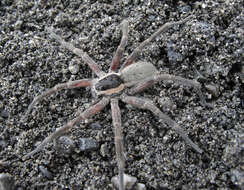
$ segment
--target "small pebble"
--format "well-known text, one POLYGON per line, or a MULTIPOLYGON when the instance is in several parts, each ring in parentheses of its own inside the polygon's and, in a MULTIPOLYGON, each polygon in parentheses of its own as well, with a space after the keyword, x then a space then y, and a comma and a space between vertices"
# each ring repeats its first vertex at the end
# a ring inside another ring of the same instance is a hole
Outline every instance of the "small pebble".
POLYGON ((6 173, 0 173, 0 190, 14 190, 15 188, 15 184, 14 179, 10 174, 6 173))
POLYGON ((72 74, 77 74, 79 71, 79 66, 77 63, 76 65, 72 64, 71 65, 70 64, 68 68, 69 70, 72 74))
POLYGON ((9 117, 9 112, 6 110, 2 110, 0 115, 2 116, 0 117, 7 118, 9 117))
POLYGON ((92 123, 91 126, 92 129, 97 130, 101 129, 102 127, 97 121, 96 123, 92 123))
POLYGON ((48 171, 48 170, 45 166, 41 165, 40 164, 39 169, 44 177, 49 178, 47 179, 52 179, 53 177, 52 173, 48 171))
POLYGON ((159 102, 162 107, 163 110, 166 111, 174 110, 176 107, 173 103, 171 99, 168 97, 163 97, 159 99, 159 102))
POLYGON ((0 137, 0 147, 3 148, 7 146, 7 143, 4 139, 3 141, 0 137))
MULTIPOLYGON (((124 174, 124 185, 125 189, 129 190, 133 190, 132 189, 136 183, 137 182, 137 178, 132 176, 130 176, 126 174, 124 174)), ((114 176, 111 180, 111 181, 115 188, 119 189, 119 183, 118 176, 114 176)))
POLYGON ((54 142, 55 149, 64 155, 68 155, 74 150, 75 146, 73 140, 66 136, 62 136, 55 141, 54 142))
POLYGON ((135 187, 135 190, 146 190, 146 186, 145 185, 141 183, 137 183, 135 187))
POLYGON ((81 138, 79 139, 79 143, 78 147, 79 145, 79 150, 82 151, 89 151, 98 149, 98 144, 96 140, 88 138, 81 138))
MULTIPOLYGON (((244 187, 244 172, 240 170, 234 169, 233 169, 230 174, 231 175, 231 179, 232 183, 240 187, 243 187, 244 187)), ((243 189, 244 189, 244 188, 241 188, 243 189)))
POLYGON ((104 157, 108 156, 109 154, 109 152, 107 144, 102 144, 100 150, 101 155, 104 157))
POLYGON ((165 44, 167 45, 167 53, 169 61, 174 63, 178 62, 182 62, 184 58, 184 56, 180 53, 176 52, 175 49, 176 49, 175 44, 169 43, 165 44))
POLYGON ((191 11, 191 7, 188 5, 183 5, 185 6, 181 6, 178 8, 181 13, 187 13, 191 11))
POLYGON ((205 86, 206 88, 209 92, 210 93, 215 97, 218 97, 219 95, 219 91, 216 86, 212 85, 207 85, 205 86))
POLYGON ((177 62, 182 62, 184 58, 185 57, 181 54, 172 50, 168 50, 167 54, 168 56, 169 61, 174 63, 177 62))

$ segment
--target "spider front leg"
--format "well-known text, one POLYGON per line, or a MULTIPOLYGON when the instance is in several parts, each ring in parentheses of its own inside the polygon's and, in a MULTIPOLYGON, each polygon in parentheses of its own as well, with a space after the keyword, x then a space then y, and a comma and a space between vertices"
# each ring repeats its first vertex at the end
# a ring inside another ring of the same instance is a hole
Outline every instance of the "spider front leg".
POLYGON ((162 27, 161 27, 150 37, 144 41, 136 48, 134 50, 129 56, 126 60, 124 64, 122 66, 120 70, 124 69, 124 68, 133 63, 138 56, 139 54, 145 46, 146 46, 151 42, 158 36, 162 33, 166 31, 171 27, 177 25, 182 24, 192 19, 192 16, 188 16, 188 17, 180 21, 172 22, 165 23, 162 27))
POLYGON ((93 116, 97 113, 104 109, 104 108, 109 102, 109 98, 104 98, 101 100, 96 104, 92 106, 83 112, 77 117, 69 122, 64 126, 60 128, 53 133, 49 136, 39 145, 31 152, 25 155, 22 159, 25 160, 27 159, 36 153, 40 151, 44 148, 46 144, 59 137, 63 135, 69 131, 73 126, 81 121, 93 116))
POLYGON ((124 152, 123 141, 123 137, 121 123, 121 116, 120 109, 118 105, 118 99, 114 99, 116 98, 112 99, 111 100, 112 119, 113 120, 114 132, 115 137, 114 138, 116 153, 117 162, 119 173, 118 178, 119 176, 119 190, 123 190, 125 189, 124 184, 124 175, 125 161, 124 152))
POLYGON ((132 105, 139 108, 144 109, 150 110, 153 114, 157 116, 171 128, 179 135, 183 138, 186 143, 188 144, 195 150, 199 153, 203 153, 203 150, 201 149, 187 136, 185 131, 175 122, 169 117, 161 112, 151 101, 146 99, 134 97, 134 96, 121 95, 121 100, 124 102, 132 105))
POLYGON ((109 70, 110 72, 113 71, 115 72, 117 70, 119 63, 120 60, 125 49, 126 44, 127 46, 128 38, 128 21, 126 20, 125 19, 122 23, 122 36, 120 44, 117 49, 115 54, 112 60, 111 67, 110 65, 110 70, 109 70))
POLYGON ((61 45, 75 54, 80 57, 81 57, 84 62, 87 63, 94 73, 99 77, 101 77, 105 75, 105 74, 99 67, 95 61, 85 52, 81 49, 79 49, 73 46, 72 44, 65 41, 59 36, 53 32, 53 28, 51 28, 47 27, 46 29, 50 34, 51 37, 58 41, 61 45))
POLYGON ((29 105, 27 110, 22 120, 25 120, 37 102, 38 102, 46 97, 59 91, 63 89, 69 89, 83 87, 88 87, 92 85, 92 80, 90 79, 80 79, 82 80, 70 81, 66 83, 59 84, 48 90, 44 92, 40 95, 34 98, 34 99, 30 105, 29 105))

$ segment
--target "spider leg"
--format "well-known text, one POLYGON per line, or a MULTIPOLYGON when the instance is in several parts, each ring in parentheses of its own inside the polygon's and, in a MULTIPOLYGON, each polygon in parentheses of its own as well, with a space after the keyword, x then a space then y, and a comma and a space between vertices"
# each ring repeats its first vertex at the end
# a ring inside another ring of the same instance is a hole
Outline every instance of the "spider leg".
POLYGON ((200 83, 196 81, 183 78, 178 76, 167 74, 158 74, 160 75, 156 75, 149 77, 142 81, 137 84, 137 85, 130 89, 130 94, 134 95, 135 94, 143 91, 154 84, 154 83, 162 81, 172 81, 176 83, 184 85, 189 86, 196 88, 201 88, 201 84, 200 83))
POLYGON ((185 131, 174 121, 169 117, 161 112, 150 100, 139 98, 132 96, 122 95, 121 98, 122 101, 126 103, 127 103, 139 108, 144 109, 150 110, 153 114, 157 116, 170 127, 177 132, 177 134, 181 136, 187 144, 188 144, 199 153, 201 153, 204 151, 201 149, 187 136, 185 131))
POLYGON ((120 109, 118 105, 118 99, 114 98, 112 100, 111 98, 111 103, 112 117, 114 129, 115 138, 115 142, 116 154, 117 161, 119 172, 119 176, 118 174, 119 180, 119 190, 123 190, 125 189, 124 184, 124 173, 125 161, 124 152, 123 141, 123 137, 121 123, 121 116, 120 109))
POLYGON ((133 63, 138 56, 142 49, 152 41, 158 36, 162 33, 166 31, 171 27, 175 25, 183 24, 193 18, 191 17, 193 16, 188 16, 188 17, 180 21, 172 22, 165 23, 162 27, 157 30, 153 35, 144 41, 136 48, 134 50, 129 56, 126 60, 124 64, 122 65, 121 70, 127 66, 133 63))
POLYGON ((69 89, 83 87, 87 87, 92 85, 92 80, 90 79, 83 79, 79 80, 71 81, 68 82, 59 84, 50 89, 47 90, 40 95, 34 98, 34 99, 30 105, 29 105, 27 110, 22 120, 25 120, 37 102, 52 94, 56 93, 56 92, 61 90, 64 89, 69 89))
POLYGON ((46 28, 46 29, 50 34, 51 37, 57 41, 64 47, 72 52, 78 56, 81 57, 84 62, 87 63, 94 73, 99 77, 101 77, 105 75, 103 71, 102 71, 94 60, 85 52, 81 49, 79 49, 73 46, 72 44, 65 41, 59 36, 53 32, 53 28, 47 27, 46 28))
POLYGON ((117 70, 119 63, 120 60, 124 51, 126 45, 128 41, 128 21, 126 20, 125 19, 122 23, 122 36, 120 44, 117 49, 115 54, 112 60, 112 61, 109 72, 113 71, 115 72, 117 70))
POLYGON ((151 77, 147 78, 139 83, 137 85, 130 89, 129 93, 132 95, 133 95, 140 92, 153 85, 154 83, 162 81, 172 81, 179 84, 187 86, 193 87, 200 99, 200 104, 203 106, 212 107, 211 104, 207 103, 205 98, 201 91, 201 85, 200 83, 196 81, 183 78, 178 76, 167 74, 158 74, 160 75, 155 75, 151 77))
POLYGON ((109 103, 109 99, 108 98, 104 98, 101 100, 96 104, 92 106, 83 112, 77 117, 74 119, 70 121, 64 126, 58 129, 53 133, 50 135, 41 143, 31 152, 25 155, 22 159, 25 160, 27 159, 36 153, 40 151, 44 148, 46 144, 59 137, 63 135, 69 131, 73 126, 81 121, 93 116, 94 115, 104 109, 105 106, 109 103))

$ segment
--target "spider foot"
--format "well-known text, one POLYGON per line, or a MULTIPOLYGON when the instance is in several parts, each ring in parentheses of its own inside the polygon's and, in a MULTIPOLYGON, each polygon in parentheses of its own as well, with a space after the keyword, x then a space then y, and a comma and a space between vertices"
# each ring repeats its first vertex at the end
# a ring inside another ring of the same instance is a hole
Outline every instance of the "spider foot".
MULTIPOLYGON (((126 174, 124 174, 124 185, 125 189, 123 190, 146 190, 146 186, 145 185, 141 183, 137 183, 137 178, 126 174)), ((116 189, 120 190, 119 183, 119 176, 114 176, 111 180, 111 181, 113 185, 116 189)))

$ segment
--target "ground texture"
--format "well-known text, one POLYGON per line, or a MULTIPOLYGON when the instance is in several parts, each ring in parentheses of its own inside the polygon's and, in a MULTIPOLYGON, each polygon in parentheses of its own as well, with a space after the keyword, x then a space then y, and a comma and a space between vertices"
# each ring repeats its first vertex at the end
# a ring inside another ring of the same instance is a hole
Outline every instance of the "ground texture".
MULTIPOLYGON (((176 133, 160 122, 150 112, 136 109, 120 102, 127 159, 126 173, 135 177, 149 189, 191 189, 244 189, 244 115, 244 67, 243 63, 244 45, 244 9, 242 0, 214 1, 142 1, 138 0, 112 1, 105 0, 95 1, 58 0, 60 1, 0 0, 0 170, 1 176, 11 175, 8 180, 15 182, 15 188, 28 190, 39 189, 75 189, 100 189, 105 190, 112 189, 111 179, 117 172, 112 126, 111 112, 109 107, 94 117, 74 127, 71 133, 59 141, 56 147, 52 142, 43 151, 26 161, 17 160, 35 148, 46 136, 76 116, 78 111, 82 111, 94 103, 90 91, 86 89, 64 90, 40 102, 29 116, 26 122, 21 122, 20 119, 35 96, 59 83, 77 79, 94 77, 91 71, 81 59, 63 48, 48 36, 45 26, 53 26, 58 34, 68 41, 87 52, 100 66, 104 71, 108 70, 113 54, 119 44, 121 36, 120 24, 124 18, 129 20, 129 40, 124 57, 128 56, 138 44, 148 37, 166 22, 180 20, 188 15, 193 15, 193 19, 185 24, 174 27, 159 37, 142 52, 139 59, 153 63, 159 71, 197 80, 203 84, 203 93, 209 103, 213 105, 211 109, 201 106, 197 95, 193 89, 169 82, 158 84, 139 95, 149 98, 164 112, 186 130, 190 138, 205 151, 201 155, 192 150, 176 133)), ((9 183, 5 189, 10 190, 13 186, 9 183)))

